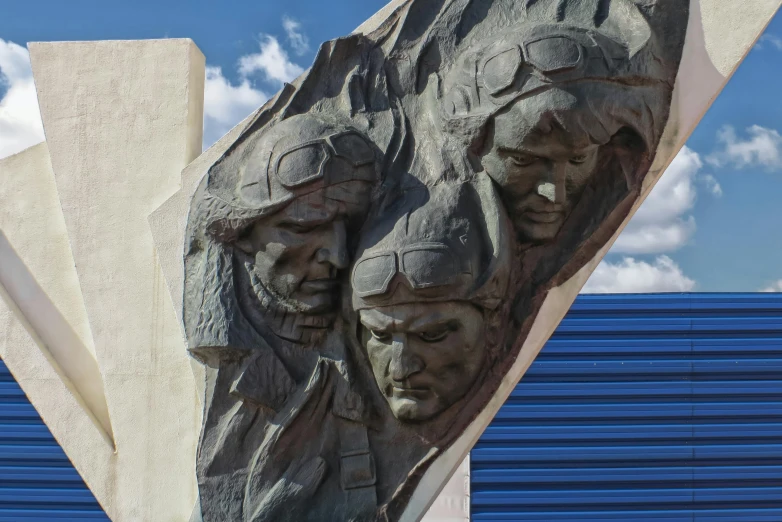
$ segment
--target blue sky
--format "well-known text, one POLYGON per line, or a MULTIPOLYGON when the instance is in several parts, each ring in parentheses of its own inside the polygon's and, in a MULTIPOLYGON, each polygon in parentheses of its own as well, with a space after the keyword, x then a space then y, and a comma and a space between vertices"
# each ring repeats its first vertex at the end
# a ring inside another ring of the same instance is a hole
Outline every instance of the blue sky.
MULTIPOLYGON (((691 137, 687 145, 589 283, 589 291, 733 291, 782 290, 782 101, 782 15, 778 15, 691 137)), ((29 41, 166 38, 187 37, 194 39, 207 58, 205 146, 211 143, 280 88, 282 80, 290 80, 310 64, 321 41, 349 33, 384 4, 386 0, 342 0, 232 1, 178 0, 121 2, 76 0, 67 1, 43 0, 7 3, 0 18, 0 158, 43 139, 25 45, 29 41)))

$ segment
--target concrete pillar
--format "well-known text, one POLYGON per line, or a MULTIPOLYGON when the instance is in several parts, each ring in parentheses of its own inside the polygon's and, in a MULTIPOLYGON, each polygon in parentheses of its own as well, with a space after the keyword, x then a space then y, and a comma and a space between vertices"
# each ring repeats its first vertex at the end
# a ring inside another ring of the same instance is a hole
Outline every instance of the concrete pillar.
MULTIPOLYGON (((27 393, 113 521, 188 520, 196 499, 194 459, 200 419, 195 385, 172 302, 166 287, 147 220, 150 213, 179 189, 181 170, 201 153, 205 59, 191 40, 176 40, 33 43, 29 47, 47 143, 23 154, 43 165, 50 160, 47 206, 40 204, 40 194, 33 190, 20 191, 24 217, 43 215, 61 218, 58 236, 71 252, 53 255, 70 284, 70 301, 57 298, 49 276, 37 279, 42 293, 49 296, 83 345, 82 356, 93 351, 103 379, 105 400, 116 450, 104 441, 102 450, 84 425, 84 403, 63 398, 67 386, 50 383, 48 396, 35 390, 27 393), (74 437, 66 432, 74 427, 81 429, 74 437), (55 412, 54 404, 71 409, 55 412), (78 316, 79 305, 86 318, 78 316)), ((35 242, 48 240, 23 223, 26 239, 9 243, 25 266, 32 267, 51 261, 35 242)), ((42 360, 32 341, 26 343, 23 354, 5 359, 24 387, 27 368, 42 360)), ((13 295, 6 290, 7 308, 18 317, 31 294, 18 291, 13 295)), ((2 165, 16 176, 33 167, 15 165, 13 156, 2 165)), ((34 324, 27 337, 46 338, 47 326, 34 324)))

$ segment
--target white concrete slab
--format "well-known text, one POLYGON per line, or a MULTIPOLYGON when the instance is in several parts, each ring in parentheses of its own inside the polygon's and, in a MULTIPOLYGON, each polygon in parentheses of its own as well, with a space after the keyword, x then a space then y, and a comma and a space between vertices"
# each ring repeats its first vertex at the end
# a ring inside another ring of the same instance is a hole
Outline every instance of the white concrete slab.
POLYGON ((60 201, 106 391, 117 451, 108 485, 98 463, 82 473, 89 486, 103 492, 98 498, 114 521, 165 520, 188 520, 196 499, 194 460, 200 417, 196 391, 175 312, 165 284, 146 217, 178 189, 182 169, 201 152, 205 58, 191 40, 173 40, 36 43, 29 46, 45 132, 60 201))
POLYGON ((93 475, 96 495, 108 497, 114 447, 111 428, 101 375, 95 357, 91 334, 65 227, 46 144, 40 144, 0 161, 0 298, 0 355, 59 443, 73 460, 78 472, 93 475))
MULTIPOLYGON (((94 353, 94 346, 65 227, 47 147, 45 142, 0 161, 0 281, 13 308, 18 311, 21 320, 29 326, 58 373, 71 384, 75 395, 108 442, 113 445, 111 427, 102 379, 94 353)), ((0 346, 0 353, 17 350, 16 346, 0 346)), ((20 378, 29 377, 17 367, 20 378)))

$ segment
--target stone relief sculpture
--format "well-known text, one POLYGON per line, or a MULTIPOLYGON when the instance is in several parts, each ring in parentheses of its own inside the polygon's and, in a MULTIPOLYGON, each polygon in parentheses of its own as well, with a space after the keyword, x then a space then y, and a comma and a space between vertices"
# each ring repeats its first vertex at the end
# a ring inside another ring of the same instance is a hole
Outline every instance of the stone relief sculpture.
POLYGON ((509 283, 511 264, 511 245, 507 223, 495 190, 487 179, 476 182, 449 183, 406 191, 404 199, 385 211, 367 230, 351 278, 353 305, 360 323, 360 339, 378 387, 398 420, 415 423, 430 421, 461 402, 490 365, 490 353, 496 348, 500 329, 498 296, 509 283))
POLYGON ((487 404, 514 360, 548 290, 576 272, 613 235, 636 199, 665 129, 689 11, 688 0, 407 0, 372 32, 324 43, 311 70, 262 108, 204 179, 191 204, 186 250, 184 315, 190 353, 205 365, 207 378, 203 429, 197 463, 202 521, 346 521, 397 520, 425 471, 487 404))
MULTIPOLYGON (((307 114, 291 117, 267 129, 236 152, 242 158, 212 171, 194 203, 190 217, 194 227, 186 258, 188 299, 204 299, 187 312, 191 350, 209 369, 210 400, 198 464, 202 495, 207 492, 220 503, 202 503, 205 519, 281 520, 280 509, 293 516, 277 481, 303 475, 323 492, 335 494, 318 479, 328 461, 339 469, 339 451, 368 451, 363 398, 353 387, 338 328, 340 275, 349 265, 348 241, 350 234, 360 227, 378 177, 375 152, 365 137, 348 126, 307 114), (310 424, 301 420, 310 405, 317 408, 319 417, 310 424), (305 432, 313 439, 304 443, 305 432)), ((363 483, 375 475, 369 463, 356 458, 348 460, 356 469, 342 477, 347 486, 357 485, 346 507, 356 507, 363 483)))

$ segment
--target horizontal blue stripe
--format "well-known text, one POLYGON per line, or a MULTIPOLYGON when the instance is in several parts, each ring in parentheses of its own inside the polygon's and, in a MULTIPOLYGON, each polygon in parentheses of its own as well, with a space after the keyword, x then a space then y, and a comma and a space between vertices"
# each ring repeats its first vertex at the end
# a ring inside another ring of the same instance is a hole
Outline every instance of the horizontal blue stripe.
POLYGON ((489 426, 478 443, 477 448, 493 446, 499 444, 510 444, 524 442, 536 445, 558 443, 598 442, 613 443, 640 441, 649 441, 706 442, 721 439, 730 439, 739 440, 743 443, 750 439, 754 441, 765 438, 775 441, 782 441, 782 423, 754 424, 750 423, 732 424, 712 424, 694 425, 690 423, 672 424, 657 423, 645 424, 633 424, 629 423, 597 425, 589 421, 581 424, 563 422, 552 425, 545 425, 510 423, 495 423, 489 426))
POLYGON ((479 507, 484 504, 493 505, 499 500, 506 506, 555 506, 559 508, 570 506, 577 506, 581 508, 596 506, 603 508, 613 505, 618 506, 661 504, 671 505, 676 504, 699 505, 706 507, 721 503, 750 502, 769 502, 778 503, 782 502, 782 487, 724 488, 708 488, 680 487, 679 488, 629 489, 568 489, 566 496, 561 489, 548 490, 542 489, 498 491, 479 491, 471 495, 473 505, 479 507))
POLYGON ((772 485, 782 483, 782 465, 732 466, 695 467, 678 464, 667 467, 658 466, 606 467, 589 467, 589 473, 585 473, 584 467, 562 468, 512 468, 500 469, 481 463, 473 465, 471 477, 473 481, 473 495, 492 489, 524 486, 530 489, 573 486, 581 484, 612 484, 627 487, 631 484, 658 483, 671 483, 710 484, 743 481, 751 481, 772 485))
POLYGON ((734 509, 726 508, 717 510, 709 509, 700 510, 675 508, 660 510, 653 509, 647 510, 630 510, 601 511, 597 510, 581 511, 549 511, 545 513, 524 511, 495 511, 473 510, 471 520, 475 522, 593 522, 739 522, 780 522, 782 518, 782 508, 734 509))
POLYGON ((473 521, 658 521, 782 522, 782 294, 666 294, 662 295, 580 296, 553 336, 471 452, 471 498, 473 521))

